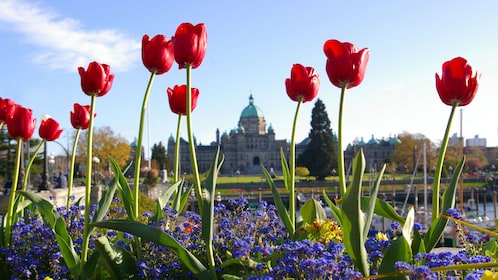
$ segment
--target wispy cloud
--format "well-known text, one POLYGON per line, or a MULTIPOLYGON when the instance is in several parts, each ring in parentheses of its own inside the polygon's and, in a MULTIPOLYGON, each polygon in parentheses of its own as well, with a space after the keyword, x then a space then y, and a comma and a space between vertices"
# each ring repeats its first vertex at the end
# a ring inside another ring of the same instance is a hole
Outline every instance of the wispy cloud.
POLYGON ((81 23, 71 18, 65 18, 56 13, 38 5, 19 0, 0 0, 0 21, 5 23, 10 29, 21 34, 31 44, 40 48, 33 54, 35 63, 46 65, 51 68, 74 71, 79 66, 86 66, 89 62, 94 60, 111 65, 114 72, 125 71, 130 68, 139 56, 140 42, 126 37, 126 35, 116 30, 107 29, 103 30, 85 30, 81 23))

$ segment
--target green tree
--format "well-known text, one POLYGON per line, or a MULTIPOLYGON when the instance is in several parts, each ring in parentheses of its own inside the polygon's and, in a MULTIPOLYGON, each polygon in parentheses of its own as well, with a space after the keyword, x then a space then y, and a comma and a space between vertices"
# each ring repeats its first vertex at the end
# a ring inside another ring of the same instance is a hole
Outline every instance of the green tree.
POLYGON ((332 175, 332 170, 337 168, 336 145, 332 131, 330 127, 330 121, 328 117, 324 103, 318 98, 312 111, 311 122, 311 130, 309 134, 310 140, 302 154, 297 159, 298 166, 303 166, 309 169, 311 176, 315 176, 317 180, 323 180, 328 176, 332 175))
POLYGON ((156 162, 157 162, 159 170, 164 170, 162 169, 170 170, 172 166, 172 162, 171 158, 167 155, 166 149, 162 142, 157 143, 159 144, 154 144, 151 150, 151 159, 156 162))

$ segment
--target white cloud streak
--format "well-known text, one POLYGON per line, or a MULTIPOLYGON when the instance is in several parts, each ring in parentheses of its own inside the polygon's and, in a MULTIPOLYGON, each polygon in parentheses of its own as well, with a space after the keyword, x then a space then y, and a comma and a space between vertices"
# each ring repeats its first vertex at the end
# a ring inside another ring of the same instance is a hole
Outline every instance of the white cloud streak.
POLYGON ((128 38, 118 31, 109 29, 101 30, 85 30, 79 22, 71 18, 64 18, 53 12, 38 5, 25 2, 21 0, 0 0, 0 22, 5 23, 10 30, 20 33, 28 42, 40 48, 33 55, 33 63, 45 65, 53 69, 65 69, 73 72, 79 66, 87 66, 90 61, 96 61, 111 65, 113 72, 122 72, 130 68, 140 55, 138 53, 141 47, 141 42, 128 38))

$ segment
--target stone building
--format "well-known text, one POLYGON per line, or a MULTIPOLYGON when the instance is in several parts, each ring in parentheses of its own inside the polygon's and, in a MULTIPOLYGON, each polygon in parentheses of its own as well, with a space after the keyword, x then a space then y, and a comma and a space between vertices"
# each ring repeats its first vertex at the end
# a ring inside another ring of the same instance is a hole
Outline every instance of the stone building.
MULTIPOLYGON (((366 172, 375 172, 379 171, 383 164, 387 162, 391 157, 397 143, 400 143, 400 140, 396 137, 390 137, 387 139, 377 139, 372 135, 371 139, 367 142, 364 141, 363 138, 348 145, 344 153, 345 165, 346 170, 351 168, 354 157, 360 149, 363 149, 364 154, 366 162, 366 172)), ((351 171, 349 170, 349 174, 351 171)))
MULTIPOLYGON (((254 104, 254 99, 251 94, 249 98, 249 104, 242 110, 237 127, 227 132, 220 133, 220 129, 216 129, 216 140, 209 145, 197 145, 195 138, 194 141, 196 149, 198 166, 201 173, 207 171, 210 166, 215 152, 218 145, 225 158, 221 171, 224 175, 241 174, 262 174, 261 165, 280 173, 281 168, 280 152, 282 148, 287 159, 288 158, 289 144, 285 139, 280 140, 275 138, 275 132, 271 124, 268 127, 262 110, 254 104)), ((180 173, 191 173, 189 148, 186 140, 180 139, 180 173)), ((175 149, 175 138, 170 136, 167 147, 168 153, 172 159, 174 159, 175 149)), ((300 143, 296 147, 296 155, 304 149, 300 143)))

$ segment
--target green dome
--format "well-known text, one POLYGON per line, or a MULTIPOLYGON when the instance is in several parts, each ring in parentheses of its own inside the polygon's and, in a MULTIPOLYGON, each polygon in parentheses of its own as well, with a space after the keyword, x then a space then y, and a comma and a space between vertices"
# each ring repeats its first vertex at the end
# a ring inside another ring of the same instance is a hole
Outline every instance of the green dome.
POLYGON ((249 98, 249 105, 243 109, 243 110, 240 116, 242 118, 254 117, 263 118, 264 116, 262 110, 258 107, 254 105, 254 99, 252 95, 252 93, 249 98))

